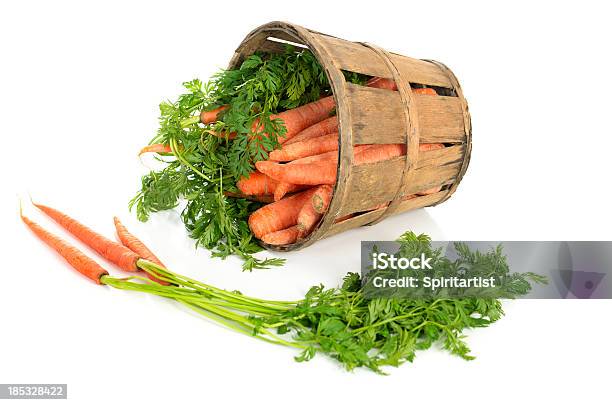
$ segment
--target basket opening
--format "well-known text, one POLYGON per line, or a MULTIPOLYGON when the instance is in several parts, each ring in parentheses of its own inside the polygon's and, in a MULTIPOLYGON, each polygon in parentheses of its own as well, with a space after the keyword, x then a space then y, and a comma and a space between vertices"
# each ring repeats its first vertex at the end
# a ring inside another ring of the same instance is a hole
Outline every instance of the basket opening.
MULTIPOLYGON (((439 96, 456 97, 458 97, 456 92, 453 89, 445 87, 435 86, 430 86, 420 85, 419 83, 418 87, 428 87, 434 89, 439 96)), ((411 87, 415 88, 416 83, 411 83, 411 87)))
MULTIPOLYGON (((355 83, 353 84, 364 86, 377 88, 382 90, 393 91, 397 91, 397 88, 393 88, 393 86, 397 87, 397 86, 393 79, 373 76, 367 76, 367 81, 364 83, 355 83)), ((456 93, 453 89, 445 87, 429 85, 421 83, 410 82, 410 87, 413 89, 423 89, 428 88, 432 89, 440 96, 457 97, 456 93)), ((350 77, 350 75, 358 75, 359 73, 348 70, 342 69, 342 71, 346 77, 350 77)))

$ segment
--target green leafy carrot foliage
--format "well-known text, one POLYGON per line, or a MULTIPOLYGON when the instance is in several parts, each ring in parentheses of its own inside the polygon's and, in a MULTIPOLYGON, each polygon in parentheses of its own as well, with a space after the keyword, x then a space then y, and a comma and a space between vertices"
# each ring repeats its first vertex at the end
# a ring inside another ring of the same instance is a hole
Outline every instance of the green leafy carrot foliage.
MULTIPOLYGON (((397 366, 414 360, 417 352, 436 346, 467 360, 473 359, 464 335, 467 329, 486 327, 499 320, 503 316, 502 303, 498 298, 438 298, 434 299, 366 298, 358 273, 347 273, 341 287, 328 289, 321 285, 312 287, 300 301, 280 301, 266 300, 220 289, 169 271, 151 263, 139 261, 140 268, 171 284, 164 286, 143 278, 138 281, 121 280, 106 276, 102 281, 117 288, 140 291, 175 299, 201 314, 241 333, 266 341, 301 350, 295 358, 298 362, 310 360, 319 352, 337 361, 349 370, 364 367, 383 374, 385 366, 397 366)), ((506 259, 500 248, 482 254, 471 251, 463 244, 456 263, 460 265, 471 263, 499 276, 508 275, 506 259)), ((512 273, 513 278, 521 282, 519 287, 514 286, 501 295, 506 298, 515 298, 528 293, 533 282, 546 282, 542 277, 528 273, 512 273)), ((406 232, 399 240, 406 253, 417 247, 423 251, 432 252, 428 236, 406 232)))

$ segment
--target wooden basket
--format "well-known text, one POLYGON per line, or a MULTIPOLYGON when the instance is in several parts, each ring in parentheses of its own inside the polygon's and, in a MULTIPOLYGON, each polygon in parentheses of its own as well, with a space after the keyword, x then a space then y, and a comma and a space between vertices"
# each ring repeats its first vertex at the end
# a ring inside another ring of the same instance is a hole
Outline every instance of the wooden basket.
POLYGON ((468 166, 471 149, 471 126, 467 103, 455 76, 444 64, 435 61, 414 59, 386 51, 372 44, 348 41, 306 29, 300 26, 283 22, 271 22, 251 31, 239 46, 229 64, 230 69, 239 66, 245 58, 257 51, 282 52, 286 43, 308 48, 322 65, 328 77, 336 104, 336 109, 339 121, 339 153, 337 179, 329 209, 313 232, 306 238, 292 245, 280 246, 263 245, 270 250, 289 251, 306 247, 320 239, 360 226, 374 224, 391 215, 418 208, 436 205, 448 199, 456 189, 468 166), (407 154, 390 160, 359 166, 353 165, 353 146, 360 144, 392 144, 407 143, 407 154), (397 83, 398 92, 351 84, 345 80, 342 70, 392 79, 397 83), (412 93, 411 84, 435 88, 439 96, 420 95, 412 93), (439 192, 403 201, 402 196, 413 194, 438 186, 443 186, 439 192), (419 153, 419 143, 443 143, 448 147, 419 153), (390 202, 386 208, 363 212, 382 202, 390 202), (336 219, 355 214, 352 218, 336 223, 336 219))

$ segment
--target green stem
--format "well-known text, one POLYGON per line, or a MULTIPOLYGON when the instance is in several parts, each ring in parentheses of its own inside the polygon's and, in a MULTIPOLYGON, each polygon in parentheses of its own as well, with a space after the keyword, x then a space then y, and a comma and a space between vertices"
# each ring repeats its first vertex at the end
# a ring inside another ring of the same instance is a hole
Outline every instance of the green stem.
POLYGON ((159 274, 165 277, 172 282, 190 287, 194 289, 208 293, 214 292, 223 297, 234 299, 256 305, 260 305, 271 309, 286 310, 292 310, 298 302, 294 301, 278 301, 266 300, 230 292, 175 273, 156 264, 143 259, 140 259, 137 263, 138 267, 150 274, 159 274))
POLYGON ((353 333, 358 334, 368 329, 384 325, 385 324, 410 317, 414 315, 416 311, 417 312, 421 312, 425 310, 422 308, 415 308, 415 309, 406 314, 398 315, 394 317, 386 319, 385 320, 356 329, 353 330, 353 333))
POLYGON ((200 116, 194 116, 187 118, 180 121, 180 124, 181 128, 185 128, 192 125, 196 124, 200 122, 200 116))
POLYGON ((169 139, 169 145, 173 153, 182 164, 188 167, 197 174, 208 182, 212 182, 212 180, 205 175, 186 160, 180 151, 176 139, 169 139))

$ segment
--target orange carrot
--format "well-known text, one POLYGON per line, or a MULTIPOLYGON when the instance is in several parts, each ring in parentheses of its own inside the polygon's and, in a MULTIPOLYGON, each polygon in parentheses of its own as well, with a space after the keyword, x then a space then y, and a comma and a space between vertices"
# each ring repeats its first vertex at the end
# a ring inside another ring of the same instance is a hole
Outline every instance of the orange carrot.
POLYGON ((414 94, 425 95, 437 96, 437 92, 432 88, 414 88, 412 89, 414 94))
POLYGON ((274 115, 269 118, 274 119, 279 118, 283 121, 287 131, 284 137, 279 137, 279 143, 283 143, 294 137, 303 130, 323 120, 329 116, 335 107, 335 102, 332 96, 328 96, 318 100, 290 110, 274 115))
MULTIPOLYGON (((385 78, 378 77, 374 77, 368 81, 366 85, 369 87, 397 91, 397 86, 394 80, 385 78)), ((423 95, 438 95, 434 88, 413 88, 412 91, 414 94, 423 95)))
POLYGON ((322 217, 322 214, 316 212, 311 201, 309 199, 303 206, 298 215, 297 224, 298 234, 298 238, 302 238, 310 233, 314 227, 322 217))
MULTIPOLYGON (((338 158, 338 151, 332 151, 324 153, 318 155, 310 156, 298 159, 291 161, 286 164, 302 164, 313 163, 321 161, 330 161, 336 163, 338 158)), ((353 154, 355 155, 375 145, 359 145, 353 147, 353 154)))
POLYGON ((278 181, 296 184, 312 185, 329 184, 334 184, 336 180, 336 164, 328 161, 317 162, 308 164, 304 164, 282 165, 278 163, 269 161, 260 161, 256 163, 257 169, 278 181))
POLYGON ((228 107, 229 106, 225 105, 210 111, 202 111, 200 115, 200 121, 205 124, 208 124, 216 122, 220 113, 227 109, 228 107))
POLYGON ((293 143, 310 139, 338 131, 338 116, 332 116, 309 127, 303 130, 292 138, 286 141, 283 145, 288 145, 293 143))
POLYGON ((305 157, 297 159, 287 163, 288 165, 297 164, 305 164, 318 162, 323 161, 337 161, 338 153, 337 151, 330 151, 324 153, 305 157))
POLYGON ((274 201, 278 201, 283 198, 286 194, 296 191, 297 191, 303 188, 303 185, 299 185, 285 182, 279 182, 274 192, 274 201))
MULTIPOLYGON (((287 163, 288 165, 314 163, 314 162, 325 161, 337 162, 338 156, 337 150, 324 153, 320 154, 297 159, 287 163)), ((281 199, 284 195, 290 192, 296 191, 295 187, 301 187, 295 184, 282 181, 281 180, 278 184, 274 193, 274 200, 277 201, 281 199)), ((361 145, 354 147, 354 153, 357 153, 366 148, 370 145, 361 145)))
POLYGON ((323 185, 318 187, 311 199, 313 207, 316 213, 322 214, 326 212, 329 206, 331 199, 333 195, 333 188, 328 185, 323 185))
POLYGON ((324 185, 317 187, 309 201, 306 202, 298 214, 297 226, 299 230, 298 238, 301 238, 309 234, 322 217, 323 213, 326 212, 333 193, 332 187, 328 185, 324 185))
MULTIPOLYGON (((146 245, 127 230, 127 229, 120 221, 117 217, 113 217, 114 223, 118 237, 122 244, 138 255, 141 258, 154 263, 164 268, 167 268, 146 245)), ((144 273, 152 280, 163 285, 169 285, 169 283, 159 279, 153 275, 147 272, 144 273)))
POLYGON ((33 232, 37 237, 63 257, 75 270, 97 283, 101 285, 101 277, 110 274, 105 270, 96 262, 87 256, 82 252, 59 237, 46 230, 39 225, 20 213, 21 219, 33 232))
POLYGON ((424 143, 419 145, 419 151, 423 152, 424 151, 428 151, 433 150, 442 149, 445 147, 444 144, 440 143, 424 143))
POLYGON ((34 203, 34 205, 73 235, 102 256, 122 269, 129 272, 135 272, 139 270, 136 263, 140 257, 128 248, 97 233, 74 219, 59 211, 44 205, 34 203))
MULTIPOLYGON (((282 165, 278 163, 269 161, 260 161, 256 163, 256 168, 261 172, 278 181, 299 184, 311 185, 330 184, 334 184, 336 180, 337 168, 337 161, 329 160, 302 164, 290 164, 282 165)), ((368 146, 354 155, 354 163, 357 165, 376 162, 388 159, 405 154, 405 145, 401 144, 388 144, 386 145, 374 145, 368 146)))
POLYGON ((255 171, 249 174, 249 178, 241 178, 236 184, 237 188, 245 195, 265 195, 274 193, 278 183, 277 181, 272 179, 266 175, 260 172, 255 171))
POLYGON ((154 144, 143 147, 138 154, 139 156, 146 153, 172 153, 172 151, 169 145, 162 144, 160 143, 156 143, 158 144, 154 144))
POLYGON ((385 144, 383 145, 374 145, 362 151, 354 156, 354 164, 357 165, 372 163, 387 160, 398 156, 405 155, 406 151, 406 148, 404 144, 385 144))
POLYGON ((370 87, 389 90, 397 90, 397 88, 396 84, 394 80, 380 77, 373 77, 365 84, 369 87, 370 87))
POLYGON ((297 240, 299 235, 299 231, 297 226, 291 226, 291 227, 274 232, 264 235, 261 239, 262 241, 271 245, 285 245, 295 243, 297 240))
POLYGON ((284 146, 280 149, 274 150, 269 154, 269 160, 276 161, 289 161, 305 157, 317 155, 331 151, 338 150, 338 133, 336 132, 311 139, 284 146))
POLYGON ((299 212, 304 204, 312 195, 315 189, 310 189, 293 195, 276 202, 266 205, 255 211, 249 216, 248 223, 251 230, 256 237, 260 238, 264 235, 290 227, 297 224, 297 219, 299 212))
POLYGON ((167 268, 145 244, 128 231, 126 227, 120 222, 119 218, 115 216, 113 219, 117 234, 119 239, 123 245, 131 250, 135 253, 141 258, 147 260, 156 264, 162 267, 167 268))

